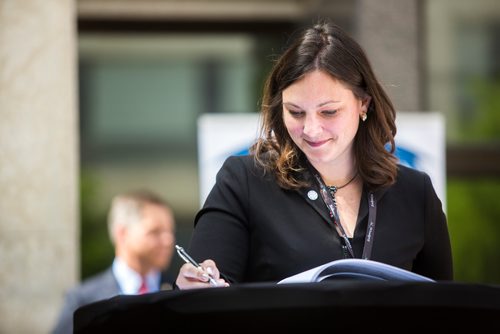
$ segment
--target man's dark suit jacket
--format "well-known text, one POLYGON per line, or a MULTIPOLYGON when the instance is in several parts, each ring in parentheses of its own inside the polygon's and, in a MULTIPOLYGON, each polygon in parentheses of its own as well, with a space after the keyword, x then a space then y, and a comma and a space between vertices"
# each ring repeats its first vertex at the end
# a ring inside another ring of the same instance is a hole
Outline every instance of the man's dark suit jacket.
MULTIPOLYGON (((111 266, 108 269, 89 278, 80 285, 70 290, 66 295, 64 305, 52 334, 66 334, 73 333, 73 315, 75 310, 82 306, 101 300, 110 298, 120 294, 120 287, 112 271, 111 266)), ((171 289, 171 282, 172 280, 162 275, 162 284, 161 288, 166 290, 171 289)))

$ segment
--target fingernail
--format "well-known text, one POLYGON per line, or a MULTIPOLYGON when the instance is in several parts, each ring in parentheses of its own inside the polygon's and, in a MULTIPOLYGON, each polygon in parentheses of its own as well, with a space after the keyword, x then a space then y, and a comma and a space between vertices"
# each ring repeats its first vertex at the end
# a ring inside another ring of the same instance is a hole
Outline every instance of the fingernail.
POLYGON ((209 279, 209 275, 206 273, 204 273, 201 275, 204 281, 208 281, 209 279))
POLYGON ((209 274, 207 275, 213 276, 213 271, 211 267, 207 267, 206 270, 206 272, 209 274))

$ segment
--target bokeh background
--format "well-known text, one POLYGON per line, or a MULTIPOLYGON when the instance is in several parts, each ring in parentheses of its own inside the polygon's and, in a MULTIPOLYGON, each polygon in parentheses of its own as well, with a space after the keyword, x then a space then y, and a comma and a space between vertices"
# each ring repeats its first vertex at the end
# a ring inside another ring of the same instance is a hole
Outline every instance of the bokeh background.
MULTIPOLYGON (((447 186, 446 210, 452 243, 456 281, 474 284, 500 284, 500 61, 500 7, 497 0, 317 0, 83 0, 33 1, 0 0, 0 206, 0 333, 48 333, 61 305, 64 292, 79 281, 109 266, 114 254, 107 234, 106 215, 113 194, 135 188, 149 188, 166 197, 175 210, 178 243, 188 245, 195 213, 200 208, 197 151, 197 118, 204 113, 257 113, 264 79, 275 58, 298 29, 310 25, 321 17, 330 18, 350 33, 365 49, 381 82, 386 88, 398 111, 441 112, 446 120, 446 164, 447 186)), ((177 257, 169 270, 175 274, 181 264, 177 257)))

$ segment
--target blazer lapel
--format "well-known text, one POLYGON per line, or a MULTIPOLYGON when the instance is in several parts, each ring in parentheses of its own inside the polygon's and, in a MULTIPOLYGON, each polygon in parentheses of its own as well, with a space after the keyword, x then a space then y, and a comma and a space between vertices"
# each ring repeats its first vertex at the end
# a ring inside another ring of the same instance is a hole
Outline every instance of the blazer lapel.
POLYGON ((319 187, 317 185, 313 184, 314 185, 306 188, 302 188, 297 191, 304 200, 324 219, 329 225, 333 226, 333 223, 330 217, 329 212, 323 200, 319 191, 319 187))
POLYGON ((302 175, 310 186, 296 190, 300 195, 323 219, 329 226, 333 227, 334 225, 327 208, 321 196, 320 192, 319 187, 313 176, 309 170, 307 161, 304 156, 301 161, 301 165, 304 166, 304 171, 302 175))
MULTIPOLYGON (((368 216, 368 195, 370 191, 367 189, 366 185, 364 185, 358 214, 356 226, 355 231, 355 235, 356 233, 357 235, 356 230, 362 226, 361 222, 368 216)), ((385 188, 383 188, 374 192, 375 200, 376 198, 377 202, 382 198, 387 191, 389 189, 385 188)))
POLYGON ((321 195, 319 186, 316 181, 309 168, 309 164, 305 156, 301 156, 300 165, 303 166, 303 172, 302 177, 307 181, 310 186, 296 190, 300 195, 323 219, 329 226, 334 227, 334 224, 331 217, 326 205, 321 195))

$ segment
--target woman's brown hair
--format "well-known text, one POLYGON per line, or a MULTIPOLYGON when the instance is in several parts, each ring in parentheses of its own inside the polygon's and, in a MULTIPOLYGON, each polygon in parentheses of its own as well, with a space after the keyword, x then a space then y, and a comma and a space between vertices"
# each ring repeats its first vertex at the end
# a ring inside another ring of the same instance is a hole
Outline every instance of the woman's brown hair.
POLYGON ((394 184, 397 172, 396 159, 393 154, 395 148, 394 137, 396 133, 395 118, 395 110, 390 100, 377 80, 366 56, 359 44, 346 34, 342 29, 330 22, 322 22, 305 31, 290 45, 276 62, 264 86, 261 109, 261 137, 251 148, 257 163, 267 171, 274 173, 279 185, 286 189, 296 189, 310 184, 301 176, 306 166, 301 162, 305 157, 289 136, 282 117, 282 91, 309 72, 316 70, 324 71, 350 88, 356 97, 360 99, 371 97, 366 120, 360 124, 354 142, 355 157, 360 175, 365 183, 373 190, 394 184), (388 143, 390 150, 385 149, 388 143))

